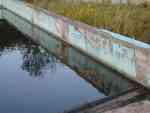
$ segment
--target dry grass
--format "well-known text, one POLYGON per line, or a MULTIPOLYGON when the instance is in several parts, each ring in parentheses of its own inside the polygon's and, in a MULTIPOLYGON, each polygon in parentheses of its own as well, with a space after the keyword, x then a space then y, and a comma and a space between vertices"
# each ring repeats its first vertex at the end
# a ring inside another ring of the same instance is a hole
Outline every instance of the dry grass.
POLYGON ((150 43, 150 6, 143 4, 145 5, 139 6, 119 5, 106 5, 91 3, 71 3, 61 2, 58 0, 50 0, 49 1, 48 5, 45 1, 42 5, 43 0, 40 2, 37 2, 37 1, 41 1, 39 0, 36 0, 36 1, 37 3, 35 3, 41 5, 41 7, 44 7, 59 14, 69 17, 75 20, 81 21, 90 25, 96 26, 96 27, 109 29, 115 32, 116 32, 127 35, 134 38, 135 37, 137 38, 135 39, 141 40, 145 42, 150 43), (46 5, 44 6, 43 4, 44 4, 46 5))

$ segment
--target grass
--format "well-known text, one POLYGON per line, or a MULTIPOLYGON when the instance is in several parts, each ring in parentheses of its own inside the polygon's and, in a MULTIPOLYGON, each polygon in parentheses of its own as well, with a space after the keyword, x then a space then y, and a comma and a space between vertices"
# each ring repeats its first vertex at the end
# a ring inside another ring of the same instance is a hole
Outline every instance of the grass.
MULTIPOLYGON (((63 2, 56 0, 46 0, 50 2, 47 5, 46 1, 44 6, 44 0, 34 0, 40 2, 36 2, 36 5, 47 8, 47 9, 59 14, 66 16, 74 20, 77 20, 93 26, 95 26, 99 28, 104 28, 114 31, 112 32, 117 32, 143 41, 149 43, 150 43, 150 6, 145 4, 140 6, 122 5, 111 5, 91 3, 81 3, 83 2, 77 3, 73 3, 63 2)), ((30 1, 32 0, 28 0, 30 1)))

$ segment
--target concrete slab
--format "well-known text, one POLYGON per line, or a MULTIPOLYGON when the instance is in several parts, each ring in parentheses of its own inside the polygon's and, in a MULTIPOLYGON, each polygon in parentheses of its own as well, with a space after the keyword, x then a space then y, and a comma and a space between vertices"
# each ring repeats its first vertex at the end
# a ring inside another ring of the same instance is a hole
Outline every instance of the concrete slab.
POLYGON ((2 0, 0 0, 0 19, 2 19, 2 0))
POLYGON ((110 111, 104 112, 107 113, 150 113, 150 101, 146 100, 144 101, 138 102, 128 105, 124 107, 120 108, 110 111))

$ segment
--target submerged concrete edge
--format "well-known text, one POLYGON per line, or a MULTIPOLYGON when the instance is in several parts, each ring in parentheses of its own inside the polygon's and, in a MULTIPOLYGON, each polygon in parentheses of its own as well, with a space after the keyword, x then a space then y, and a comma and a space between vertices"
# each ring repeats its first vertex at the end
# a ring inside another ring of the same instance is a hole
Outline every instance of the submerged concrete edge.
POLYGON ((51 12, 46 11, 42 9, 38 8, 31 7, 30 5, 25 3, 18 0, 0 0, 0 3, 3 8, 1 14, 0 18, 6 19, 6 20, 12 24, 19 30, 25 34, 29 36, 31 36, 36 40, 40 40, 38 39, 41 35, 36 28, 37 27, 38 27, 49 33, 51 35, 53 35, 77 48, 83 51, 89 55, 95 58, 106 65, 116 70, 121 73, 125 76, 141 84, 150 89, 150 59, 150 45, 121 35, 116 33, 111 32, 103 29, 98 29, 94 27, 89 26, 79 22, 76 22, 64 17, 51 12), (16 21, 15 16, 17 19, 17 16, 24 19, 30 23, 32 25, 27 25, 22 21, 23 22, 16 21))

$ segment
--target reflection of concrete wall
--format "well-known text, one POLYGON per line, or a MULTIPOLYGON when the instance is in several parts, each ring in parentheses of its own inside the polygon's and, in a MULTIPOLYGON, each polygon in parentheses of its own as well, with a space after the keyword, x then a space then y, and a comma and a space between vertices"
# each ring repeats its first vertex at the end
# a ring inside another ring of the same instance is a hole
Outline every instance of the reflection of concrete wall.
POLYGON ((102 64, 98 63, 82 53, 75 49, 71 47, 67 47, 68 51, 67 61, 68 65, 78 72, 81 76, 93 84, 98 90, 102 91, 107 95, 115 95, 128 90, 132 88, 133 88, 133 84, 132 84, 128 81, 120 76, 119 74, 114 71, 113 71, 106 67, 102 64))
MULTIPOLYGON (((57 37, 57 39, 62 40, 79 49, 83 51, 90 56, 94 58, 98 61, 103 63, 107 66, 112 68, 121 73, 122 73, 122 76, 125 76, 149 88, 150 88, 150 75, 149 77, 150 69, 149 71, 150 63, 150 45, 129 38, 106 30, 94 28, 90 26, 78 22, 74 22, 69 19, 63 17, 55 14, 51 12, 47 12, 40 9, 36 10, 26 4, 23 3, 16 0, 5 0, 3 1, 3 5, 6 9, 8 9, 3 11, 3 17, 12 24, 25 34, 30 36, 31 37, 35 40, 40 42, 41 44, 47 48, 48 48, 52 46, 48 43, 51 39, 49 38, 45 38, 45 37, 53 35, 57 37), (24 20, 25 21, 28 21, 29 24, 25 24, 24 20), (40 31, 44 31, 48 34, 44 34, 40 31), (41 27, 41 30, 36 29, 41 27), (18 18, 22 18, 23 19, 18 19, 18 18), (18 15, 19 17, 15 16, 18 15)), ((62 52, 58 49, 54 50, 54 52, 56 52, 60 53, 62 52)), ((60 47, 59 43, 56 47, 60 47)))

